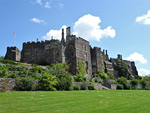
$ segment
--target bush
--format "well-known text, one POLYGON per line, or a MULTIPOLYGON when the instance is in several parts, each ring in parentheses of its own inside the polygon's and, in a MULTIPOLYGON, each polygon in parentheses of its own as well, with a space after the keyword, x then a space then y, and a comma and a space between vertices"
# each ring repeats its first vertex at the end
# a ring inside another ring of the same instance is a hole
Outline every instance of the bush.
POLYGON ((78 75, 74 76, 75 83, 76 82, 82 82, 86 81, 86 77, 79 75, 78 75))
POLYGON ((123 89, 130 90, 130 85, 126 84, 122 86, 125 88, 123 89))
POLYGON ((11 64, 16 65, 17 63, 11 60, 1 60, 2 63, 7 64, 11 64))
POLYGON ((140 84, 142 85, 142 89, 146 89, 145 88, 147 84, 145 80, 143 79, 144 80, 140 80, 140 84))
POLYGON ((73 86, 73 90, 80 90, 80 87, 76 85, 77 86, 73 86))
POLYGON ((92 84, 88 86, 89 91, 90 90, 94 90, 94 84, 92 84))
POLYGON ((41 78, 39 82, 39 88, 40 90, 49 91, 54 91, 57 89, 55 88, 58 83, 57 80, 56 76, 45 74, 41 77, 41 78))
POLYGON ((98 73, 99 77, 103 79, 107 79, 108 77, 108 75, 103 71, 98 71, 98 73))
POLYGON ((117 87, 117 89, 122 90, 123 89, 123 85, 122 84, 118 84, 117 87))
POLYGON ((14 89, 18 91, 32 91, 36 89, 36 83, 29 79, 22 79, 17 81, 15 86, 14 89))
POLYGON ((114 74, 112 73, 107 73, 108 77, 111 79, 115 78, 114 77, 114 74))
POLYGON ((4 70, 0 73, 0 77, 2 77, 7 76, 7 72, 4 70))
POLYGON ((19 76, 15 73, 13 73, 11 74, 6 78, 17 78, 19 76))
POLYGON ((88 86, 86 84, 82 83, 81 88, 81 90, 87 90, 88 88, 88 86))
POLYGON ((132 79, 130 82, 131 85, 134 86, 138 85, 139 83, 140 82, 136 79, 132 79))
POLYGON ((119 78, 117 80, 118 83, 124 85, 129 84, 127 82, 127 78, 123 77, 119 78))
POLYGON ((69 73, 65 73, 57 76, 58 77, 58 81, 57 88, 59 90, 72 90, 73 84, 73 79, 71 74, 69 73))

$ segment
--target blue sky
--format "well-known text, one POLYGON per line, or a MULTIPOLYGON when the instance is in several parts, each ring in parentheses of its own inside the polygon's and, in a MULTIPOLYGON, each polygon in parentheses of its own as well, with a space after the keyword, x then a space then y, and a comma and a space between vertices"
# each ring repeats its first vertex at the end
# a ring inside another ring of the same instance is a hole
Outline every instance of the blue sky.
POLYGON ((0 0, 0 52, 0 56, 5 55, 7 46, 14 46, 14 32, 16 32, 16 45, 21 51, 23 42, 32 41, 36 41, 37 37, 40 40, 50 39, 51 35, 55 38, 60 39, 60 29, 69 26, 72 28, 72 33, 82 37, 90 41, 91 46, 97 46, 103 49, 107 49, 110 57, 116 57, 118 53, 123 55, 123 59, 133 60, 135 61, 139 72, 141 75, 150 74, 150 48, 149 44, 150 40, 150 0, 89 0, 0 0))

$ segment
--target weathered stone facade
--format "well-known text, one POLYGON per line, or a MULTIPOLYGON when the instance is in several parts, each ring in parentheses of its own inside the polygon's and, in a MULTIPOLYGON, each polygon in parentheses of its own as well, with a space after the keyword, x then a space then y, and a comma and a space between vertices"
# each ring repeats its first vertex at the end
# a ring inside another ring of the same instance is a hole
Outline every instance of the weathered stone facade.
MULTIPOLYGON (((49 64, 55 63, 57 62, 62 63, 67 62, 65 63, 70 64, 70 71, 72 74, 76 74, 78 66, 78 61, 83 61, 85 64, 86 71, 87 73, 86 75, 88 76, 98 72, 99 71, 104 71, 107 73, 111 73, 115 75, 117 75, 117 71, 115 70, 114 69, 114 65, 117 60, 120 59, 122 60, 122 56, 120 54, 117 59, 113 58, 109 58, 107 51, 108 50, 105 50, 101 51, 101 48, 97 47, 92 48, 87 40, 84 39, 71 34, 71 31, 69 26, 66 30, 66 38, 64 35, 64 29, 62 29, 62 37, 61 41, 59 40, 54 40, 53 38, 50 40, 43 41, 39 42, 37 39, 37 42, 31 42, 23 43, 23 48, 21 52, 16 48, 18 47, 9 47, 7 48, 7 52, 5 58, 5 59, 9 59, 11 60, 24 62, 34 64, 40 64, 40 62, 46 62, 49 64)), ((124 60, 128 65, 131 73, 131 75, 135 75, 138 76, 138 73, 136 69, 135 63, 133 62, 128 61, 124 60)))

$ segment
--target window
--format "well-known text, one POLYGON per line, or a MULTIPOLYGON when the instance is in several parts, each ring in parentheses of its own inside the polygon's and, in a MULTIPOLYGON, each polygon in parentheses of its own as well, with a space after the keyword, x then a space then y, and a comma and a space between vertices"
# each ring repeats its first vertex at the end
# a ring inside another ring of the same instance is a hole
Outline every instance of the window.
POLYGON ((100 51, 97 51, 97 55, 100 56, 100 51))
POLYGON ((88 59, 87 54, 84 55, 85 59, 88 59))

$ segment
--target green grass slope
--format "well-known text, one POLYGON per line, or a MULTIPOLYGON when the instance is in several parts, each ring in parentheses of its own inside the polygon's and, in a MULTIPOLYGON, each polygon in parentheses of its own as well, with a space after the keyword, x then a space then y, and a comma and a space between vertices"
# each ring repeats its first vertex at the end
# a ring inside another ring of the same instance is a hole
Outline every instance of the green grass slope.
POLYGON ((64 91, 58 92, 60 91, 54 92, 5 92, 1 92, 0 95, 0 113, 33 113, 31 112, 40 113, 150 113, 150 91, 142 90, 136 90, 124 91, 126 90, 118 91, 113 91, 100 90, 96 91, 64 91))

